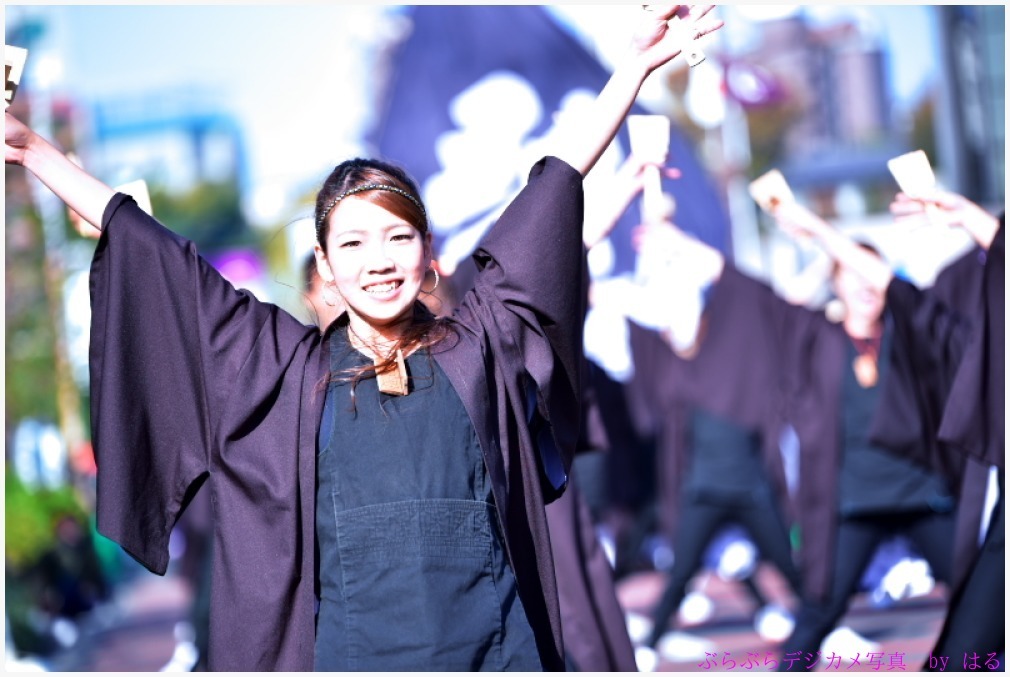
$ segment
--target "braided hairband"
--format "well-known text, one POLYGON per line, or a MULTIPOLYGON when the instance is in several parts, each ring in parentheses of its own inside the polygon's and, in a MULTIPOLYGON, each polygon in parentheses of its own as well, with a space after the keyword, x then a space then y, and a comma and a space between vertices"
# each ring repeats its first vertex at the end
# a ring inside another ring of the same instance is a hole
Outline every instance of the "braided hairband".
POLYGON ((426 218, 426 213, 424 208, 420 201, 408 192, 398 187, 385 184, 375 183, 367 183, 348 190, 338 195, 329 202, 322 211, 316 223, 317 234, 321 228, 326 218, 330 212, 340 201, 349 196, 359 193, 371 190, 382 190, 396 193, 410 200, 421 212, 426 218))

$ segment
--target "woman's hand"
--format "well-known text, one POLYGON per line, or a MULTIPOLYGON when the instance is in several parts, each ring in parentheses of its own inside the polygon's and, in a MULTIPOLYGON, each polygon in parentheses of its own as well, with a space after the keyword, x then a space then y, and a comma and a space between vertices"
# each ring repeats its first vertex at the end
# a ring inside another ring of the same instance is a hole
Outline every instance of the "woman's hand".
POLYGON ((5 112, 5 163, 10 164, 23 165, 25 156, 28 149, 35 137, 34 132, 14 117, 10 112, 5 112))
POLYGON ((952 226, 959 225, 968 212, 980 209, 962 196, 944 191, 935 190, 930 195, 912 196, 902 192, 897 193, 890 206, 890 211, 897 221, 921 218, 934 209, 943 212, 943 221, 948 225, 952 226))
POLYGON ((650 256, 665 260, 668 265, 679 266, 687 270, 698 286, 703 286, 713 283, 721 276, 724 265, 724 257, 717 249, 686 233, 671 223, 642 224, 633 231, 632 240, 633 246, 639 253, 648 252, 650 256))
POLYGON ((114 195, 114 191, 103 183, 85 172, 48 141, 6 112, 5 117, 5 160, 7 164, 21 165, 39 179, 71 209, 76 212, 87 222, 99 229, 105 207, 114 195))
POLYGON ((899 191, 889 208, 897 223, 919 222, 926 220, 934 224, 963 228, 984 248, 988 249, 999 227, 998 220, 975 203, 958 194, 940 190, 934 190, 929 195, 919 196, 911 196, 899 191))
MULTIPOLYGON (((630 53, 615 70, 591 107, 577 119, 567 121, 557 134, 553 154, 569 164, 585 177, 611 142, 632 106, 646 77, 657 67, 667 62, 681 52, 692 37, 704 35, 721 28, 723 21, 705 17, 714 6, 700 6, 672 5, 659 10, 641 10, 643 16, 631 42, 630 53), (687 23, 684 32, 671 30, 669 22, 679 11, 687 23)), ((712 96, 719 96, 719 92, 712 92, 712 96)))
POLYGON ((670 61, 684 50, 690 40, 695 39, 719 29, 724 25, 723 21, 707 16, 715 5, 644 5, 641 18, 631 42, 631 50, 635 59, 640 60, 647 74, 670 61), (683 25, 676 30, 670 26, 673 20, 680 21, 683 25))

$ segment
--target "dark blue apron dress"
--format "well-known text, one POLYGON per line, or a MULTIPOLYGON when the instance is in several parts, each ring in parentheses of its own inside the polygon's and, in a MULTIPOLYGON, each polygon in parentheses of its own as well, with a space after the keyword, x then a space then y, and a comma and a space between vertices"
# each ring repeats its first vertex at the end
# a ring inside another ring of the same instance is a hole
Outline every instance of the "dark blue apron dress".
MULTIPOLYGON (((949 513, 954 509, 954 501, 943 479, 937 474, 903 456, 893 453, 869 443, 867 433, 870 429, 884 380, 889 369, 889 362, 881 358, 879 379, 868 388, 859 384, 852 368, 845 368, 840 402, 842 429, 842 458, 839 476, 839 512, 844 518, 900 512, 949 513)), ((892 332, 888 323, 882 337, 879 355, 890 355, 892 332)), ((847 341, 845 365, 851 364, 859 353, 852 341, 847 341)))
MULTIPOLYGON (((320 594, 315 651, 316 671, 415 671, 542 670, 534 636, 518 596, 514 576, 506 558, 491 489, 475 430, 455 390, 428 351, 418 351, 406 359, 410 385, 408 396, 380 394, 374 377, 363 378, 355 384, 353 404, 351 383, 338 377, 328 388, 319 438, 317 509, 316 518, 320 594)), ((330 368, 336 377, 371 361, 350 346, 344 328, 332 333, 330 368)))

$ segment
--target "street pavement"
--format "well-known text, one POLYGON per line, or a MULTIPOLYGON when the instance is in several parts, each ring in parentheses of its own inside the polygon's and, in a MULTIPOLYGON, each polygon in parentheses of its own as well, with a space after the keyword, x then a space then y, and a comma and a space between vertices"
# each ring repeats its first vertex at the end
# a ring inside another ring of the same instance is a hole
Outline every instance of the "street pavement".
POLYGON ((162 578, 144 571, 119 586, 112 600, 80 620, 77 628, 79 635, 74 645, 47 660, 50 671, 65 672, 91 671, 98 672, 157 672, 169 663, 176 648, 176 631, 178 624, 187 620, 192 596, 189 586, 180 577, 169 574, 162 578))
MULTIPOLYGON (((192 596, 188 585, 177 576, 158 577, 144 572, 120 587, 113 601, 78 625, 79 637, 72 647, 50 659, 48 667, 53 671, 140 672, 157 671, 169 665, 177 646, 176 636, 178 624, 187 620, 192 596)), ((695 588, 701 587, 711 604, 705 620, 687 623, 682 619, 674 620, 672 631, 665 640, 667 655, 660 654, 656 671, 731 672, 771 671, 779 657, 778 643, 762 637, 753 627, 754 604, 741 585, 712 574, 694 579, 695 588)), ((828 672, 917 672, 926 661, 943 621, 946 593, 942 585, 927 594, 899 602, 888 608, 876 608, 865 593, 856 596, 841 624, 858 634, 846 645, 839 640, 835 653, 842 658, 836 665, 819 664, 814 670, 828 672), (868 641, 876 644, 874 655, 868 655, 865 646, 855 647, 851 641, 868 641)), ((617 583, 618 596, 626 611, 646 617, 662 591, 666 576, 652 570, 628 575, 617 583)), ((778 572, 762 567, 757 574, 757 583, 773 603, 794 604, 778 572)))
MULTIPOLYGON (((833 664, 817 663, 810 671, 839 672, 873 671, 882 672, 918 672, 927 660, 942 625, 946 604, 946 589, 940 584, 927 594, 898 601, 888 608, 874 607, 868 594, 861 593, 853 597, 848 612, 838 625, 848 629, 833 634, 823 653, 839 657, 833 664)), ((754 628, 755 603, 738 582, 724 580, 713 574, 695 577, 694 587, 701 587, 711 604, 708 617, 700 622, 686 622, 681 618, 672 620, 670 634, 661 641, 657 671, 740 672, 772 671, 780 659, 780 643, 761 636, 754 628), (666 654, 661 650, 666 643, 666 654)), ((626 611, 647 617, 663 590, 666 576, 653 570, 628 576, 618 582, 618 597, 626 611)), ((773 602, 795 609, 795 603, 784 581, 773 568, 761 566, 756 575, 758 586, 773 602)))

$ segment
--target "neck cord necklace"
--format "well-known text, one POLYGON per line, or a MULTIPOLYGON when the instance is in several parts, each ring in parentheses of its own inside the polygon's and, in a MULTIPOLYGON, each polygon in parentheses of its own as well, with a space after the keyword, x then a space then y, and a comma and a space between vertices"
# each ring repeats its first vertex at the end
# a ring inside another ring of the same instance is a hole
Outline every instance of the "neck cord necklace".
POLYGON ((379 391, 386 394, 401 396, 409 394, 409 382, 402 349, 398 347, 391 356, 380 358, 375 347, 365 341, 348 325, 348 340, 353 348, 354 344, 352 337, 358 341, 360 345, 368 350, 371 354, 375 370, 379 391))
POLYGON ((852 364, 857 381, 863 388, 870 388, 876 384, 879 376, 878 369, 878 363, 881 341, 881 336, 879 332, 877 334, 868 338, 862 338, 850 337, 858 353, 852 364))

